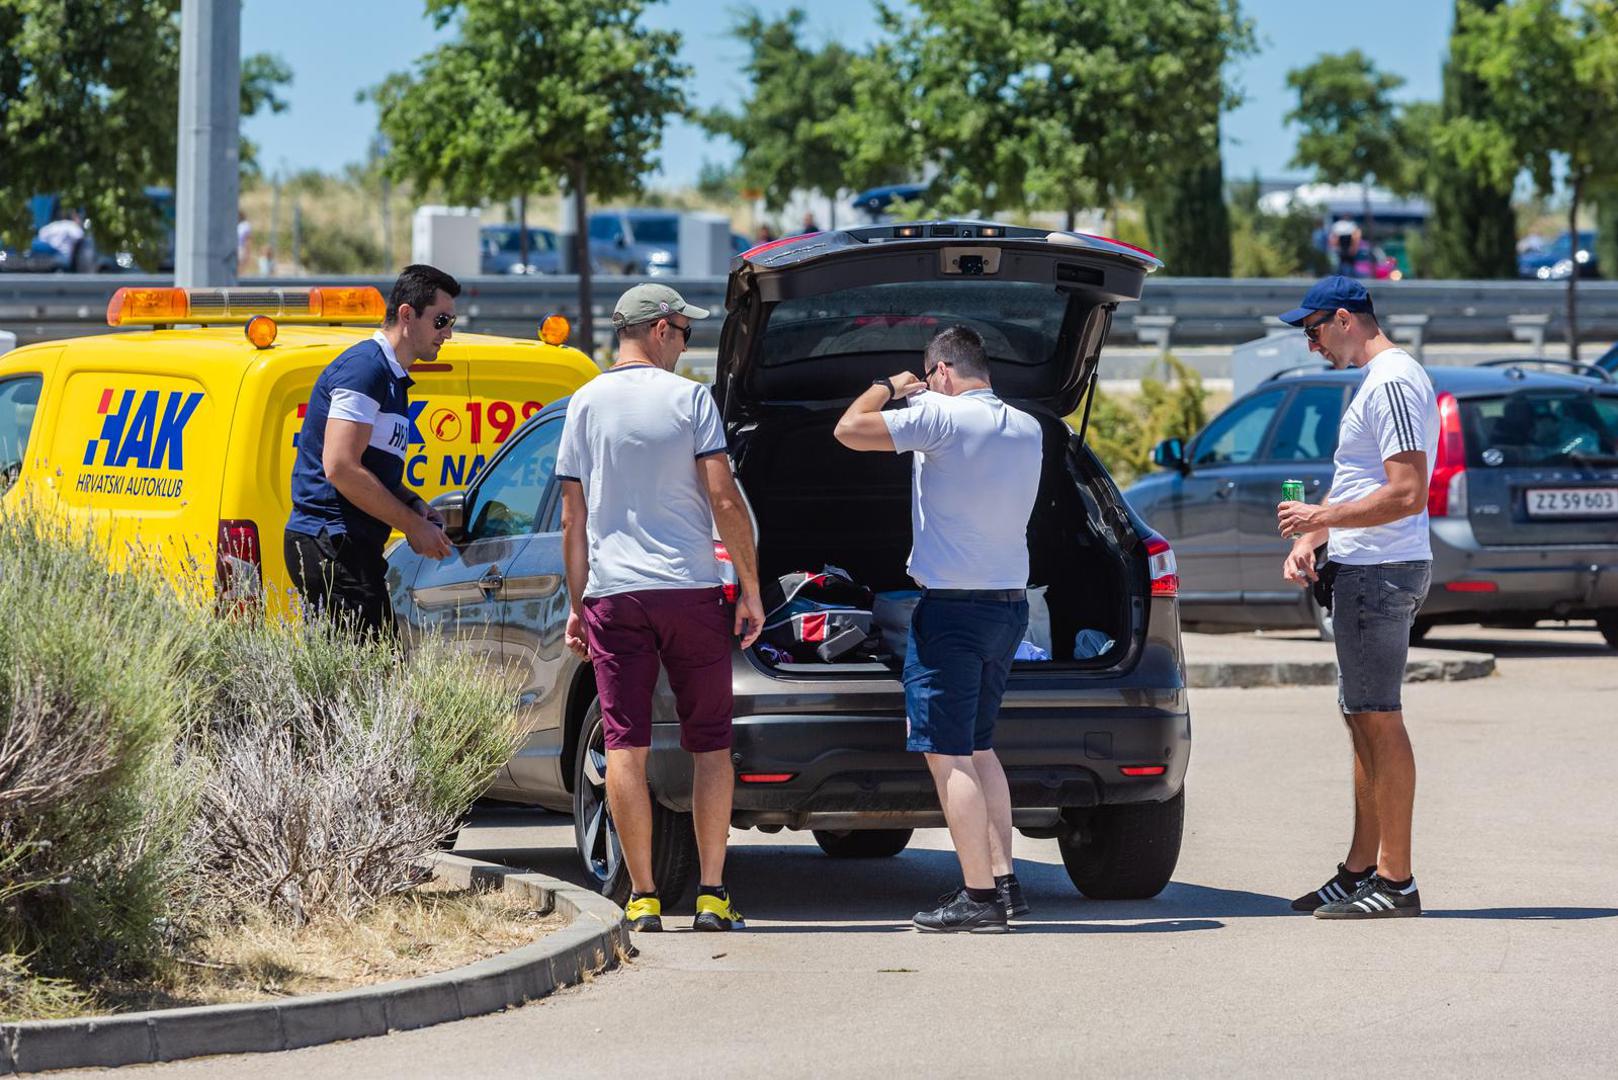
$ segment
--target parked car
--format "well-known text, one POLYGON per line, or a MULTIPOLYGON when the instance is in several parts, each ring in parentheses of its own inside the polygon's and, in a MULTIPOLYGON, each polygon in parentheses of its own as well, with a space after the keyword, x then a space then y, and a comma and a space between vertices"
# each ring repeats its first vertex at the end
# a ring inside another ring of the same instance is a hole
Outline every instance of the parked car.
POLYGON ((888 220, 890 206, 896 201, 917 199, 926 192, 928 184, 904 183, 873 188, 860 192, 852 198, 851 204, 855 211, 865 215, 867 220, 874 223, 888 220))
MULTIPOLYGON (((726 423, 731 459, 753 509, 764 578, 833 564, 876 591, 913 587, 904 569, 911 537, 909 456, 856 454, 837 443, 831 431, 844 407, 877 377, 903 367, 921 372, 923 345, 940 326, 963 321, 984 334, 999 393, 1039 418, 1047 453, 1038 505, 1028 529, 1032 584, 1045 586, 1054 661, 1016 663, 1002 707, 998 747, 1010 781, 1015 822, 1027 835, 1056 838, 1072 882, 1089 897, 1151 897, 1169 882, 1180 848, 1190 733, 1172 549, 1128 508, 1102 464, 1065 423, 1091 383, 1116 306, 1139 297, 1146 274, 1160 265, 1150 254, 1099 238, 962 221, 854 228, 793 239, 737 261, 732 270, 713 391, 726 423)), ((406 637, 440 630, 472 659, 504 673, 518 695, 527 740, 491 785, 490 797, 572 813, 578 852, 600 890, 622 900, 630 889, 605 794, 605 754, 593 672, 563 646, 568 609, 554 461, 566 411, 559 401, 528 421, 465 492, 440 497, 456 548, 440 563, 396 545, 389 553, 391 593, 406 637)), ((906 752, 901 662, 891 656, 834 664, 773 660, 759 647, 734 653, 736 828, 809 829, 830 856, 893 856, 917 828, 943 825, 932 781, 919 755, 906 752)), ((655 803, 654 863, 665 904, 684 893, 693 865, 690 759, 679 751, 673 703, 665 683, 657 696, 649 776, 655 803)))
POLYGON ((1534 280, 1565 280, 1576 272, 1580 278, 1600 278, 1600 273, 1596 250, 1596 232, 1592 230, 1580 230, 1576 249, 1571 239, 1572 233, 1564 231, 1546 248, 1524 252, 1518 256, 1518 278, 1534 280))
POLYGON ((628 275, 671 275, 679 271, 679 212, 651 209, 609 209, 589 214, 589 232, 592 256, 606 272, 628 275))
MULTIPOLYGON (((69 258, 47 245, 36 241, 20 248, 8 247, 0 248, 0 272, 37 273, 104 273, 139 272, 143 270, 132 253, 125 251, 109 252, 97 250, 92 222, 87 220, 84 224, 86 235, 69 258)), ((144 193, 157 217, 162 233, 156 252, 157 272, 172 273, 174 268, 175 233, 175 196, 171 188, 147 187, 144 193)), ((33 196, 28 203, 35 235, 46 224, 65 215, 59 197, 50 193, 33 196)))
POLYGON ((528 245, 527 262, 523 261, 521 246, 522 232, 517 223, 483 225, 480 230, 481 255, 480 272, 486 274, 559 274, 561 267, 561 255, 555 233, 550 229, 534 226, 528 226, 528 245))
MULTIPOLYGON (((1603 380, 1509 366, 1428 368, 1438 396, 1441 426, 1428 502, 1434 558, 1431 589, 1411 632, 1416 640, 1439 622, 1529 627, 1541 619, 1596 618, 1608 642, 1618 648, 1618 386, 1603 380)), ((1182 608, 1187 625, 1249 628, 1328 627, 1307 592, 1282 579, 1279 567, 1290 543, 1276 534, 1275 512, 1284 479, 1302 479, 1310 502, 1318 502, 1330 490, 1339 419, 1364 372, 1322 371, 1278 374, 1229 406, 1185 445, 1173 438, 1159 445, 1154 459, 1162 468, 1125 492, 1132 507, 1175 546, 1181 579, 1182 608)))

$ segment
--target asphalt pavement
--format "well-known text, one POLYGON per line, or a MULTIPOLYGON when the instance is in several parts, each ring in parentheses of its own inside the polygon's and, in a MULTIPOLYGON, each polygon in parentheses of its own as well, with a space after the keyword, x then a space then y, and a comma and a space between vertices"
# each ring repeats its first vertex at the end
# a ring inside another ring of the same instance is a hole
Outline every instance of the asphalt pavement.
MULTIPOLYGON (((623 969, 519 1010, 424 1030, 295 1052, 139 1067, 134 1075, 333 1078, 711 1075, 715 1077, 1073 1076, 1338 1076, 1362 1071, 1425 1077, 1500 1075, 1613 1076, 1618 1070, 1618 807, 1610 781, 1618 744, 1618 658, 1591 629, 1516 631, 1438 628, 1433 644, 1496 655, 1497 674, 1464 682, 1409 684, 1405 701, 1420 769, 1414 863, 1428 914, 1413 921, 1328 923, 1289 912, 1289 899, 1322 883, 1344 851, 1349 823, 1349 749, 1328 687, 1196 690, 1192 697, 1194 738, 1184 850, 1173 884, 1153 901, 1096 903, 1079 898, 1064 875, 1054 841, 1018 840, 1019 871, 1034 911, 1010 936, 918 935, 907 919, 959 880, 942 831, 923 831, 900 857, 856 863, 827 859, 806 835, 735 833, 728 880, 750 928, 724 936, 689 932, 689 907, 665 917, 673 932, 636 937, 641 955, 623 969)), ((500 810, 464 833, 459 851, 577 879, 569 821, 553 816, 500 810)))

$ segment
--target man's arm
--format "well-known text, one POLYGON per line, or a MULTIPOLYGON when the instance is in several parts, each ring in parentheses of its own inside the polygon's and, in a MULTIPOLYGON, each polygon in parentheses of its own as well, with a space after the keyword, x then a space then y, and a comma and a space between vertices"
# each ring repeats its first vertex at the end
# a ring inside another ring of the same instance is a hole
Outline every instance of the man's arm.
POLYGON ((704 482, 716 526, 737 574, 738 590, 734 631, 741 640, 741 648, 751 647, 762 630, 764 618, 759 590, 758 567, 750 517, 736 483, 727 453, 714 453, 699 459, 697 465, 704 482))
POLYGON ((1427 455, 1421 451, 1406 451, 1391 456, 1383 463, 1389 481, 1363 498, 1349 502, 1313 506, 1303 503, 1282 503, 1278 508, 1278 524, 1282 536, 1297 532, 1313 533, 1323 529, 1372 527, 1391 523, 1418 513, 1426 506, 1428 498, 1428 480, 1427 455))
POLYGON ((582 601, 588 580, 589 562, 587 524, 587 506, 580 480, 562 479, 561 484, 563 503, 562 511, 563 553, 570 609, 565 638, 567 647, 584 659, 589 659, 582 620, 582 601))
POLYGON ((329 417, 326 423, 322 462, 326 477, 343 497, 364 512, 402 532, 413 550, 422 555, 440 559, 448 556, 452 549, 441 529, 414 510, 381 483, 377 476, 362 464, 361 457, 370 440, 373 425, 329 417))
POLYGON ((881 414, 882 409, 892 400, 908 396, 924 388, 925 384, 912 372, 904 371, 889 378, 894 388, 891 398, 886 386, 874 385, 853 400, 835 427, 834 436, 840 443, 855 451, 884 451, 893 452, 896 448, 889 429, 881 414))

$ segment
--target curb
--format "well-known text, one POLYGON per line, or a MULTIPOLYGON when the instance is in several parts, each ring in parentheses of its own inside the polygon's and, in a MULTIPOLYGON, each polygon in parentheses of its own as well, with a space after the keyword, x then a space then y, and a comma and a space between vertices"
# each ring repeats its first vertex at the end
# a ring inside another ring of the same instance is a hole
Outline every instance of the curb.
POLYGON ((631 951, 621 909, 595 892, 541 874, 516 872, 500 865, 436 852, 425 859, 437 878, 465 887, 476 885, 519 891, 536 901, 540 911, 573 916, 568 926, 528 946, 441 973, 332 993, 266 1002, 204 1006, 68 1020, 0 1023, 0 1074, 169 1061, 209 1055, 281 1051, 408 1030, 495 1012, 549 995, 590 975, 616 967, 631 951))
MULTIPOLYGON (((1186 684, 1188 688, 1236 688, 1337 685, 1337 665, 1332 659, 1311 661, 1247 662, 1187 662, 1186 667, 1186 684)), ((1458 681, 1489 676, 1496 670, 1495 656, 1487 654, 1453 652, 1413 648, 1405 670, 1404 682, 1458 681)))

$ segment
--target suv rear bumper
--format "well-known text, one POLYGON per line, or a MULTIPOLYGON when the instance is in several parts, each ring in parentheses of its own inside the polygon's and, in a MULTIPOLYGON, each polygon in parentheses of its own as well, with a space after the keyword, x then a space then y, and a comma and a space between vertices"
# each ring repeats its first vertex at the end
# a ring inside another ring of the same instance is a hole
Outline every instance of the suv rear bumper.
MULTIPOLYGON (((849 814, 880 824, 882 819, 938 814, 939 808, 931 777, 920 755, 904 750, 904 716, 771 714, 737 717, 731 757, 738 777, 733 803, 738 824, 813 828, 821 815, 837 815, 846 829, 849 814), (771 778, 763 782, 745 779, 754 775, 771 778)), ((1183 694, 1174 694, 1172 707, 1141 706, 1086 716, 1086 710, 1028 708, 1004 712, 997 728, 997 752, 1008 776, 1014 808, 1025 811, 1166 800, 1181 790, 1189 757, 1190 725, 1183 694), (1122 767, 1164 766, 1161 776, 1125 776, 1122 767)), ((658 800, 681 812, 691 808, 690 757, 679 750, 677 725, 655 724, 649 776, 658 800)))
POLYGON ((1576 617, 1604 609, 1618 609, 1618 545, 1578 547, 1550 546, 1510 546, 1488 547, 1478 544, 1468 521, 1439 521, 1433 521, 1433 579, 1421 615, 1440 619, 1464 615, 1539 615, 1543 617, 1576 617), (1493 583, 1495 592, 1467 591, 1482 582, 1493 583))

